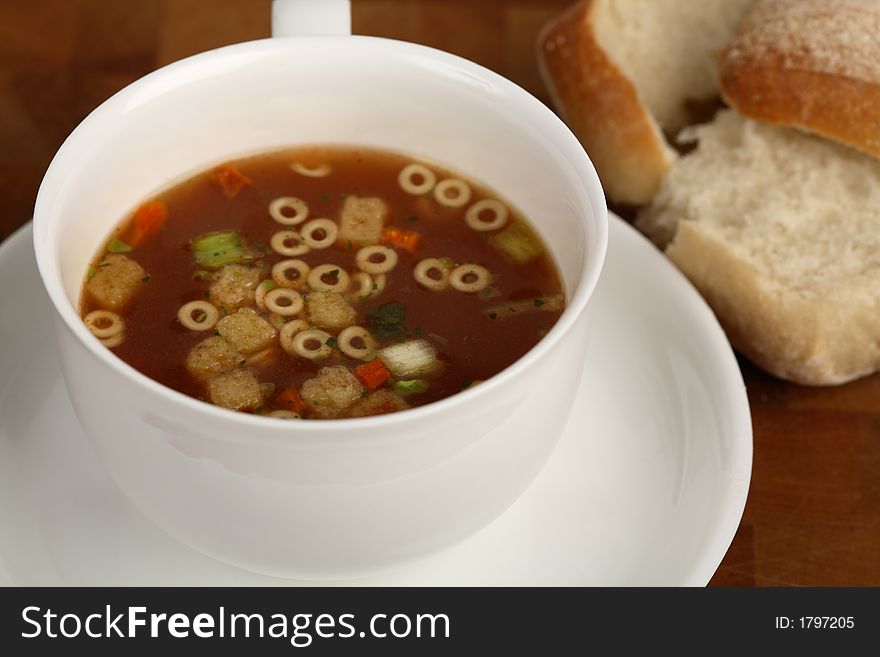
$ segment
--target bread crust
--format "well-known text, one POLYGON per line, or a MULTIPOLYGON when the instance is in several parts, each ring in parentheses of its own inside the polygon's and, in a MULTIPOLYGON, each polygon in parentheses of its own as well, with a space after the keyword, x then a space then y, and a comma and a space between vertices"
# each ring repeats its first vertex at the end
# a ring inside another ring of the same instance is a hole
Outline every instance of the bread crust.
POLYGON ((880 370, 880 308, 877 303, 867 304, 855 294, 845 299, 841 294, 808 296, 795 289, 781 290, 770 287, 763 276, 743 258, 738 257, 734 246, 695 222, 682 221, 666 254, 693 283, 711 306, 733 345, 757 365, 778 377, 803 385, 818 386, 842 384, 880 370))
POLYGON ((598 0, 583 0, 544 27, 539 36, 537 45, 539 68, 559 112, 586 149, 594 164, 609 198, 618 203, 641 205, 650 202, 677 156, 669 146, 659 127, 640 98, 634 85, 600 47, 593 28, 592 15, 598 0))
POLYGON ((797 127, 846 144, 873 155, 880 156, 880 4, 855 0, 761 0, 746 14, 731 42, 721 55, 719 62, 719 86, 726 101, 742 115, 774 124, 797 127))

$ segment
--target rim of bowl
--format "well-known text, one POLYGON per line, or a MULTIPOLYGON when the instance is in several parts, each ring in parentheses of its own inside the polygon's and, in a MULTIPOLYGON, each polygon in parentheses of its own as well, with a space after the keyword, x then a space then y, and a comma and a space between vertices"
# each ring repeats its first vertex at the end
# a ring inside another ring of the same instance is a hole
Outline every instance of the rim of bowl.
POLYGON ((565 148, 579 150, 583 161, 571 164, 587 193, 592 210, 595 239, 591 246, 589 231, 585 228, 587 248, 574 291, 558 321, 536 345, 510 365, 477 386, 423 406, 379 416, 308 421, 308 431, 331 432, 376 429, 386 426, 413 423, 450 411, 473 398, 477 398, 515 378, 554 347, 572 328, 586 308, 596 286, 606 257, 608 240, 608 218, 604 192, 592 162, 573 133, 544 103, 510 80, 470 60, 426 46, 386 38, 354 35, 336 36, 269 38, 230 45, 200 53, 167 65, 136 80, 100 104, 69 135, 53 158, 40 185, 35 204, 33 240, 39 272, 54 307, 66 326, 92 355, 116 372, 168 400, 224 422, 265 432, 274 430, 288 440, 298 433, 299 422, 281 422, 274 418, 225 409, 174 390, 141 373, 105 347, 87 331, 76 309, 67 296, 48 235, 52 224, 52 198, 59 193, 59 168, 69 152, 76 148, 105 117, 124 111, 125 104, 152 86, 159 94, 167 79, 187 69, 221 58, 298 47, 335 40, 370 48, 382 47, 411 58, 421 55, 445 62, 487 81, 507 94, 517 96, 543 116, 565 148))

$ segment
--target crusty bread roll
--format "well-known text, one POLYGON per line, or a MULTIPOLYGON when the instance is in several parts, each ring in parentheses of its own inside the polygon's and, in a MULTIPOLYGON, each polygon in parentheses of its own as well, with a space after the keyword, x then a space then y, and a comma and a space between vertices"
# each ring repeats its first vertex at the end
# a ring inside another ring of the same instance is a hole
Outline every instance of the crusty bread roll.
POLYGON ((727 102, 745 116, 777 124, 795 126, 847 144, 874 155, 880 155, 880 3, 876 0, 760 0, 745 16, 719 62, 720 87, 727 102))
POLYGON ((734 345, 759 365, 777 376, 802 384, 821 385, 842 383, 880 370, 880 161, 841 145, 794 130, 751 121, 727 109, 713 123, 691 130, 699 146, 673 166, 651 206, 639 216, 638 226, 666 248, 667 255, 687 275, 712 306, 734 345))
POLYGON ((688 122, 688 104, 717 97, 716 61, 743 12, 753 0, 587 0, 578 3, 542 29, 538 42, 538 59, 542 74, 559 111, 589 152, 610 200, 639 206, 650 201, 676 156, 662 133, 675 133, 688 122))

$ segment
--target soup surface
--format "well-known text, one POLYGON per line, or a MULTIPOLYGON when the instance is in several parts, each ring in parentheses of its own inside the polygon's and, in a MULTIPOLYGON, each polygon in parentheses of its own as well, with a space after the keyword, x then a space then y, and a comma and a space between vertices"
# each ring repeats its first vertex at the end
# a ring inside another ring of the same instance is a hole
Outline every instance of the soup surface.
POLYGON ((122 359, 152 379, 187 395, 235 410, 292 419, 358 417, 398 411, 449 397, 494 375, 528 352, 557 320, 565 304, 555 262, 526 220, 494 192, 443 168, 388 152, 358 148, 299 148, 245 158, 199 174, 147 201, 125 220, 104 245, 90 267, 81 300, 81 313, 89 329, 122 359))

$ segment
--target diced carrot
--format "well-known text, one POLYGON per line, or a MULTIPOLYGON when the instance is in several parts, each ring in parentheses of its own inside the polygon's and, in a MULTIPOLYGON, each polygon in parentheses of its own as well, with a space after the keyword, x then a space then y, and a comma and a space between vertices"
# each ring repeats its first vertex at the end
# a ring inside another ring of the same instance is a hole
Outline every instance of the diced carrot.
POLYGON ((168 217, 168 210, 166 204, 162 202, 157 201, 144 204, 137 209, 134 216, 133 227, 130 234, 127 239, 127 243, 132 247, 136 247, 144 240, 154 235, 164 224, 168 217))
POLYGON ((404 230, 394 227, 387 227, 382 234, 382 243, 402 248, 413 254, 417 252, 421 246, 421 235, 417 232, 404 230))
POLYGON ((306 406, 296 389, 292 387, 288 387, 281 391, 276 398, 277 402, 282 409, 292 411, 301 414, 306 410, 306 406))
POLYGON ((212 174, 212 180, 221 187, 226 197, 231 199, 238 195, 244 188, 252 184, 251 180, 239 172, 235 167, 228 165, 224 165, 215 169, 212 174))
POLYGON ((386 382, 390 377, 390 373, 380 359, 376 358, 375 359, 357 367, 354 371, 356 376, 364 385, 367 390, 374 390, 386 382))

